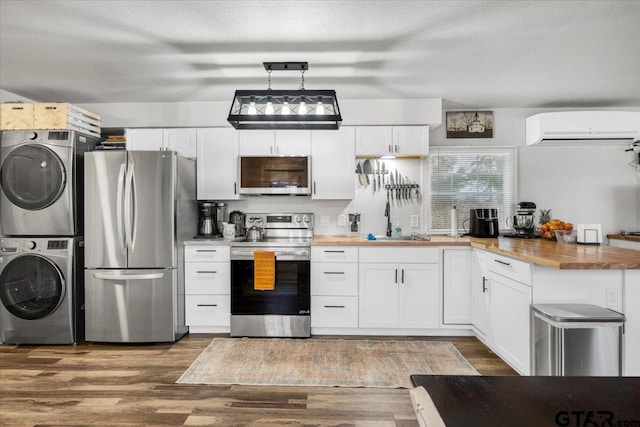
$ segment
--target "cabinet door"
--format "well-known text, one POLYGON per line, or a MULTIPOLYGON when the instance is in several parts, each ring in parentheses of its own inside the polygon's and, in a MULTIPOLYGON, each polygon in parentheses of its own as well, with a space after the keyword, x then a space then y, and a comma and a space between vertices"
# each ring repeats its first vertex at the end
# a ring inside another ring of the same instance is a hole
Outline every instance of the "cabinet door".
POLYGON ((275 155, 300 156, 306 156, 311 155, 312 137, 312 132, 309 130, 275 130, 275 155))
POLYGON ((471 290, 472 302, 472 308, 471 313, 473 326, 486 336, 490 336, 489 324, 490 296, 490 290, 488 286, 486 277, 481 266, 481 255, 478 251, 474 250, 471 257, 472 277, 472 286, 471 290))
POLYGON ((487 278, 490 294, 490 325, 493 342, 499 355, 509 362, 520 374, 529 375, 530 367, 530 307, 532 300, 532 293, 530 287, 491 272, 487 278))
POLYGON ((354 160, 355 156, 355 128, 344 127, 338 130, 320 130, 312 132, 312 176, 313 182, 312 199, 343 199, 350 200, 355 198, 354 160))
POLYGON ((237 141, 238 131, 230 128, 203 128, 197 130, 197 200, 230 200, 239 199, 237 182, 238 172, 238 145, 237 141))
POLYGON ((356 156, 370 156, 393 155, 393 128, 390 126, 358 126, 355 131, 356 139, 356 156))
POLYGON ((443 250, 443 323, 448 324, 471 324, 471 294, 472 290, 471 259, 471 250, 443 250))
POLYGON ((362 263, 359 268, 359 327, 364 328, 394 328, 398 326, 398 289, 399 273, 397 264, 376 264, 362 263))
POLYGON ((154 128, 155 129, 126 129, 125 133, 126 137, 126 149, 130 151, 138 150, 147 151, 154 151, 163 149, 163 130, 154 128))
POLYGON ((178 152, 181 156, 188 157, 196 157, 196 128, 176 128, 174 129, 164 129, 163 136, 164 145, 163 146, 164 149, 172 150, 178 152))
POLYGON ((402 328, 438 328, 439 310, 440 302, 438 289, 439 289, 439 264, 401 264, 398 266, 399 274, 399 301, 400 305, 399 312, 400 316, 398 326, 402 328))
POLYGON ((393 128, 393 150, 395 155, 414 156, 425 156, 428 154, 429 138, 429 126, 397 126, 393 128))
POLYGON ((270 156, 276 155, 275 150, 275 131, 271 130, 241 130, 236 132, 238 133, 239 147, 239 155, 270 156))

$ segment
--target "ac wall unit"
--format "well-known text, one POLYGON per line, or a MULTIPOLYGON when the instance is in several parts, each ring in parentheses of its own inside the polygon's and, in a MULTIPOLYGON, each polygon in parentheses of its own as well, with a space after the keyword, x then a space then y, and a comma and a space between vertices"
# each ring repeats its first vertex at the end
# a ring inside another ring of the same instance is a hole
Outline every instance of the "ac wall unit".
POLYGON ((640 140, 640 112, 616 111, 569 111, 565 112, 554 112, 542 113, 531 116, 526 119, 526 145, 543 143, 551 144, 558 143, 597 141, 604 142, 632 142, 640 140))

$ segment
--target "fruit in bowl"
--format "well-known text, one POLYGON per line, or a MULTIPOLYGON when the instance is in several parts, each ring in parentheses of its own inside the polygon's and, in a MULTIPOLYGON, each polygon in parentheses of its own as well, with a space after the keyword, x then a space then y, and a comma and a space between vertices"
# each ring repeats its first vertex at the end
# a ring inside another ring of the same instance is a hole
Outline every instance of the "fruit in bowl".
POLYGON ((563 221, 558 219, 551 219, 551 220, 541 225, 539 229, 541 237, 551 240, 556 240, 555 232, 559 230, 571 232, 574 228, 572 223, 563 221))

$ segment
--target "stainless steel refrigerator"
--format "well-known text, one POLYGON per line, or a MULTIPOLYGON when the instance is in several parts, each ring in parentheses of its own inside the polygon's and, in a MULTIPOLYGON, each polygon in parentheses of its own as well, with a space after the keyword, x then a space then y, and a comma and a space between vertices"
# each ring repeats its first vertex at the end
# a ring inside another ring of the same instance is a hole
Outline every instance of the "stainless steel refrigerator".
POLYGON ((183 241, 192 237, 197 224, 197 207, 195 188, 195 161, 184 158, 171 151, 123 151, 96 151, 85 154, 85 294, 86 340, 101 342, 172 342, 181 338, 188 330, 185 325, 184 304, 183 241))

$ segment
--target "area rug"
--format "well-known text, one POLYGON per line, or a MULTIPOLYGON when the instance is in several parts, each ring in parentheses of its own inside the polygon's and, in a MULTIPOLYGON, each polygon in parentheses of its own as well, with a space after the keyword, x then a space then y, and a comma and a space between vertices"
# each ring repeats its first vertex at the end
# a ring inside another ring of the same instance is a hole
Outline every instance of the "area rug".
POLYGON ((215 338, 178 380, 177 383, 190 384, 280 385, 403 388, 411 388, 410 374, 459 375, 478 375, 478 373, 450 342, 440 341, 351 340, 335 339, 283 339, 215 338))

